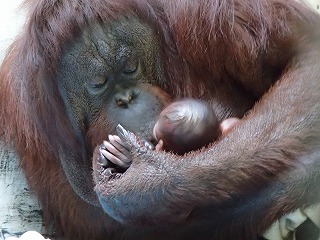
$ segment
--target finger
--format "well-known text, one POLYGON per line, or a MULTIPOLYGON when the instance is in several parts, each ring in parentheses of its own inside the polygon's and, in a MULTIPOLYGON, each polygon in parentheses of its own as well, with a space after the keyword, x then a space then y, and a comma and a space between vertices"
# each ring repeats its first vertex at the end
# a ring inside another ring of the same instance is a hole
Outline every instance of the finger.
MULTIPOLYGON (((112 154, 123 162, 129 163, 130 162, 131 162, 128 156, 125 155, 120 151, 111 143, 107 141, 104 141, 104 145, 106 146, 106 150, 107 150, 112 154)), ((130 153, 127 154, 130 156, 130 153)))
POLYGON ((129 149, 125 142, 122 140, 121 139, 118 135, 108 135, 110 136, 119 144, 124 148, 127 149, 129 149))
POLYGON ((125 144, 119 137, 120 136, 114 135, 108 135, 110 143, 122 153, 125 155, 129 157, 130 155, 130 151, 129 149, 125 144))
POLYGON ((223 121, 222 122, 220 125, 221 130, 223 135, 227 133, 241 121, 237 118, 233 117, 234 118, 228 118, 223 121))
POLYGON ((160 139, 156 146, 155 145, 155 149, 156 151, 163 150, 163 140, 160 139))
POLYGON ((118 124, 116 128, 118 134, 121 139, 126 142, 130 141, 130 140, 132 137, 132 133, 124 128, 121 124, 118 124))
POLYGON ((103 155, 101 152, 101 148, 100 151, 100 156, 98 157, 97 162, 99 165, 104 167, 108 165, 108 161, 103 155))
POLYGON ((131 147, 139 149, 139 147, 141 147, 140 141, 139 140, 135 134, 129 131, 124 128, 119 124, 118 124, 116 128, 118 135, 123 142, 124 142, 131 147))
POLYGON ((105 157, 110 161, 116 165, 122 167, 128 167, 130 164, 127 163, 122 161, 118 158, 109 152, 110 151, 104 150, 102 148, 101 152, 103 155, 105 157))
POLYGON ((144 139, 143 138, 142 142, 144 146, 148 149, 153 150, 155 149, 154 145, 150 142, 144 139))

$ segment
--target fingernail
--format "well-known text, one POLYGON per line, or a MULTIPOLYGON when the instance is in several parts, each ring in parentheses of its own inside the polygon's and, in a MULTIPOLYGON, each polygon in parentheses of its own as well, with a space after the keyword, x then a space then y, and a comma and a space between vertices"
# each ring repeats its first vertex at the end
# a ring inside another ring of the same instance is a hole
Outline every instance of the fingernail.
POLYGON ((98 157, 98 159, 97 163, 101 166, 106 166, 108 164, 107 160, 102 154, 101 152, 99 159, 98 157))

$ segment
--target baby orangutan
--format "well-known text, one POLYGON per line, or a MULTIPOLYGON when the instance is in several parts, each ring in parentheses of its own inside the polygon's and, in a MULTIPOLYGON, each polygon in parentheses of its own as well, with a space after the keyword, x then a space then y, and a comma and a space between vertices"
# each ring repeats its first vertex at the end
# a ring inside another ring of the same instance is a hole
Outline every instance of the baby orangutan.
MULTIPOLYGON (((183 99, 170 104, 161 112, 157 121, 153 129, 153 133, 154 137, 158 142, 155 148, 152 144, 145 140, 145 145, 151 149, 170 151, 177 154, 182 155, 191 151, 200 149, 213 142, 220 136, 233 127, 240 119, 234 118, 229 118, 225 120, 220 124, 215 113, 210 105, 203 101, 192 99, 183 99)), ((102 150, 102 154, 113 163, 121 167, 128 167, 132 161, 129 159, 130 153, 118 135, 109 135, 109 141, 104 141, 104 149, 102 150)), ((117 131, 128 131, 119 126, 117 131)))
POLYGON ((198 100, 190 99, 182 99, 184 100, 177 101, 170 104, 161 112, 153 130, 153 134, 158 143, 156 147, 157 150, 162 149, 176 153, 180 155, 190 151, 199 149, 216 140, 221 134, 217 117, 212 108, 206 103, 198 100))

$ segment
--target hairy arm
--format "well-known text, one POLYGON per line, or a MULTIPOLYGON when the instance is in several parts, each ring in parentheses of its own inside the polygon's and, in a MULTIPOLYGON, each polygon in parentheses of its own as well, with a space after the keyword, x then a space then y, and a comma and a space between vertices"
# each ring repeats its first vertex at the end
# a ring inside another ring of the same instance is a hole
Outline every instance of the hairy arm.
POLYGON ((320 55, 316 41, 311 41, 307 44, 299 43, 301 47, 279 80, 259 101, 248 115, 222 140, 208 149, 191 153, 182 157, 160 152, 145 149, 131 139, 126 139, 132 148, 133 158, 133 163, 121 177, 107 181, 97 185, 96 190, 105 211, 119 221, 139 223, 151 223, 165 221, 177 221, 187 216, 191 210, 201 207, 212 206, 243 199, 243 204, 232 210, 244 213, 251 216, 252 221, 266 217, 266 222, 270 223, 285 212, 306 204, 311 204, 320 199, 319 195, 315 188, 320 179, 316 169, 319 169, 320 125, 320 106, 319 102, 320 82, 320 55), (249 204, 252 210, 244 211, 249 204))

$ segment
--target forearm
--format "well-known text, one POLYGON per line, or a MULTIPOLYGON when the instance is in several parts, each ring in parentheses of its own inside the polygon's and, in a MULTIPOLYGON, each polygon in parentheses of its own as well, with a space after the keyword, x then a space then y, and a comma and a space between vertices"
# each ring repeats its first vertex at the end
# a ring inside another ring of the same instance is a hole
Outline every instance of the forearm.
MULTIPOLYGON (((293 60, 276 84, 259 101, 245 118, 229 133, 218 142, 208 148, 190 153, 184 156, 179 156, 160 151, 149 150, 140 145, 135 137, 123 138, 131 147, 133 163, 120 177, 113 180, 107 178, 97 184, 96 189, 101 203, 107 213, 116 219, 123 222, 133 222, 137 224, 146 224, 179 220, 187 217, 190 211, 199 207, 217 206, 240 199, 244 203, 236 211, 245 207, 248 200, 257 198, 266 205, 256 205, 257 210, 266 211, 274 199, 267 198, 265 202, 261 197, 260 192, 270 188, 270 197, 279 195, 277 186, 272 185, 280 181, 282 176, 294 170, 304 173, 302 177, 313 183, 312 176, 308 172, 304 172, 304 162, 309 154, 320 149, 320 78, 319 57, 317 52, 305 51, 305 55, 293 60)), ((294 188, 285 180, 282 188, 289 190, 284 196, 295 196, 294 188)), ((293 184, 299 184, 300 180, 296 178, 293 184)), ((279 204, 285 204, 289 202, 279 200, 279 204)), ((309 197, 302 191, 303 197, 309 197)))
MULTIPOLYGON (((256 105, 250 113, 224 138, 210 149, 198 155, 194 154, 188 156, 185 162, 186 169, 183 173, 182 188, 194 186, 194 189, 189 189, 190 193, 194 193, 194 202, 199 196, 199 188, 204 187, 202 191, 206 193, 207 203, 221 202, 235 195, 249 195, 278 179, 281 175, 289 172, 295 168, 303 168, 303 162, 304 156, 320 148, 320 106, 319 102, 320 82, 319 57, 317 52, 310 52, 293 63, 296 65, 291 67, 276 84, 256 105)), ((198 203, 204 204, 203 195, 198 203)))

